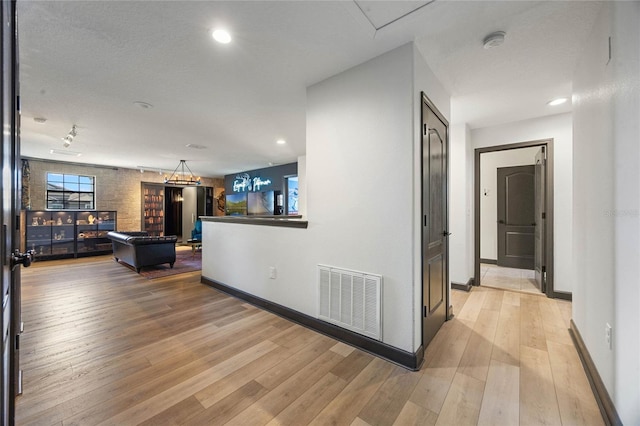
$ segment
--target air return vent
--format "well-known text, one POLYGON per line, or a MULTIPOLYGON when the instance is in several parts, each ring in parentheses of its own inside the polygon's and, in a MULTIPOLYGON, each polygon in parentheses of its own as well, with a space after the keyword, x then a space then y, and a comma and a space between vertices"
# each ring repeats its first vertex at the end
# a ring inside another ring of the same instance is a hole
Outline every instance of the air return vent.
POLYGON ((359 333, 378 340, 382 339, 381 320, 381 298, 382 276, 336 268, 318 264, 319 290, 319 301, 318 318, 355 332, 359 333))

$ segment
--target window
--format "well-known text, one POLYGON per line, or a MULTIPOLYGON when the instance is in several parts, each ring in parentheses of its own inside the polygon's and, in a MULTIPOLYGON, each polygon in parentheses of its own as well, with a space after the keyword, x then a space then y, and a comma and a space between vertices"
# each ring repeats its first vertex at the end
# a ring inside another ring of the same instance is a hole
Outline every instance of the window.
POLYGON ((53 210, 93 210, 95 205, 95 177, 66 174, 52 173, 47 173, 47 202, 46 208, 53 210))

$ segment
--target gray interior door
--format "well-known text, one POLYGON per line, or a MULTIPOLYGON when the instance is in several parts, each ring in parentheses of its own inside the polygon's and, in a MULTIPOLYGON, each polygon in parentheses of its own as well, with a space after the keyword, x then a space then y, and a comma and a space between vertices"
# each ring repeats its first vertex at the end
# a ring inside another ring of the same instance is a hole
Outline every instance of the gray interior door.
POLYGON ((182 219, 182 241, 185 242, 191 238, 191 231, 193 230, 198 214, 198 195, 197 190, 200 188, 194 187, 186 187, 182 189, 183 202, 182 219))
POLYGON ((535 282, 537 288, 542 292, 546 292, 546 283, 544 282, 545 262, 545 240, 546 212, 545 203, 546 195, 545 191, 546 187, 546 155, 545 148, 543 145, 536 154, 535 159, 535 183, 534 206, 535 217, 534 248, 534 260, 535 282))
POLYGON ((498 251, 497 262, 498 266, 527 269, 534 269, 534 250, 535 214, 534 210, 535 190, 535 165, 497 168, 497 216, 498 220, 497 233, 498 251))
POLYGON ((447 224, 447 146, 448 130, 447 123, 440 117, 427 99, 423 97, 422 115, 422 269, 423 317, 423 334, 422 339, 423 347, 427 346, 447 318, 448 294, 447 288, 448 280, 448 256, 447 243, 448 239, 447 224))
POLYGON ((2 350, 1 362, 2 372, 0 391, 0 425, 14 424, 15 398, 21 389, 20 381, 18 339, 21 329, 20 294, 20 268, 13 268, 20 261, 27 262, 29 258, 13 252, 19 248, 18 216, 19 212, 18 172, 19 150, 18 130, 19 126, 18 100, 17 45, 15 26, 15 2, 3 1, 1 6, 2 38, 2 124, 3 132, 0 159, 2 164, 0 210, 2 225, 2 265, 0 269, 1 293, 0 341, 2 350))

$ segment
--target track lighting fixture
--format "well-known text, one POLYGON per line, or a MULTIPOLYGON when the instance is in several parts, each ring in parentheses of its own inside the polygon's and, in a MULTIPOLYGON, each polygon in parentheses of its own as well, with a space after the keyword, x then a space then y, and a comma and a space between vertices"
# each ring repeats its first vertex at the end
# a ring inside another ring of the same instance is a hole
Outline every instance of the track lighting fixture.
POLYGON ((64 147, 67 148, 70 146, 73 141, 73 140, 77 135, 77 128, 75 124, 74 124, 68 134, 63 138, 62 137, 64 147))

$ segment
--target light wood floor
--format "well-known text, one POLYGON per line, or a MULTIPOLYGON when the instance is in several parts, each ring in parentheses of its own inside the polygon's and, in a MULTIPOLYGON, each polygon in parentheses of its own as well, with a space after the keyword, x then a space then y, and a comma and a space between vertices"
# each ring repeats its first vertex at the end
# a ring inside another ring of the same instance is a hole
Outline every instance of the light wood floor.
POLYGON ((541 291, 536 287, 535 280, 535 271, 531 270, 503 267, 492 264, 488 264, 480 263, 481 286, 507 290, 514 290, 537 294, 541 294, 541 291))
POLYGON ((24 375, 24 393, 17 402, 17 424, 58 425, 174 425, 281 425, 330 424, 346 425, 477 424, 505 425, 528 424, 603 424, 596 403, 567 330, 571 311, 570 303, 515 292, 477 288, 468 293, 452 291, 455 319, 446 323, 426 351, 426 363, 420 372, 411 372, 230 297, 199 283, 199 273, 190 273, 149 281, 106 257, 38 263, 23 272, 23 317, 25 324, 21 352, 24 375))

